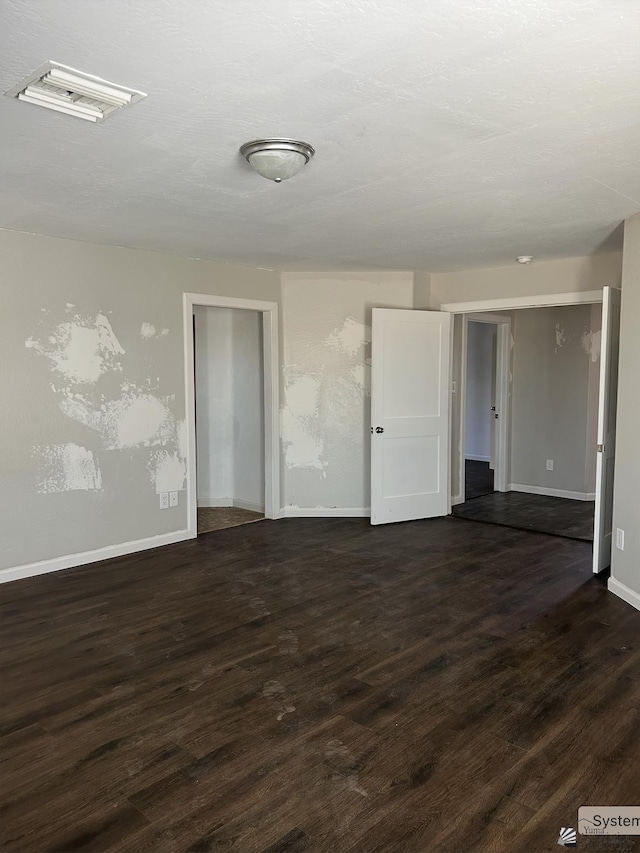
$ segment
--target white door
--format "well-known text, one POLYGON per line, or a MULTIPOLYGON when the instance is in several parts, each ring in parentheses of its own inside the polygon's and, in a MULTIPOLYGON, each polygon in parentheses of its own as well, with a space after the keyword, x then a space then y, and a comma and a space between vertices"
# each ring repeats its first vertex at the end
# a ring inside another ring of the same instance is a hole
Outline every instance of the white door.
POLYGON ((616 418, 621 291, 605 286, 603 293, 602 327, 598 414, 595 514, 593 556, 593 572, 601 572, 610 565, 612 538, 613 483, 616 431, 616 418))
POLYGON ((447 515, 450 510, 449 459, 451 314, 443 312, 374 308, 372 325, 371 440, 371 524, 377 524, 447 515))
POLYGON ((489 419, 490 451, 490 457, 489 468, 495 472, 497 456, 497 444, 498 430, 496 429, 497 421, 496 417, 497 411, 496 376, 497 368, 497 326, 492 338, 491 373, 491 402, 490 411, 486 414, 489 419))

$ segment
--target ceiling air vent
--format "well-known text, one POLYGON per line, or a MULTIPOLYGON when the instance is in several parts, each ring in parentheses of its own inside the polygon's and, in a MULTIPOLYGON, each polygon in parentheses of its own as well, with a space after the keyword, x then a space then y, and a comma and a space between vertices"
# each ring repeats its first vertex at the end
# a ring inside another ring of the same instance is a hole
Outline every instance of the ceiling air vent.
POLYGON ((90 121, 100 122, 118 110, 144 98, 147 94, 115 84, 55 62, 48 61, 16 86, 6 92, 7 96, 90 121))

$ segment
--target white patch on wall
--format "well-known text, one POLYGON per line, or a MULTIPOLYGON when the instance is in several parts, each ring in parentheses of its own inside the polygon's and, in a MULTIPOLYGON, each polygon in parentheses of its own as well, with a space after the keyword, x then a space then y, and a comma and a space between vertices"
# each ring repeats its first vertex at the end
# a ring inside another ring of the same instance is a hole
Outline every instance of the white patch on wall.
POLYGON ((172 453, 165 451, 156 451, 152 455, 147 466, 157 494, 181 490, 185 487, 186 469, 185 461, 179 457, 177 453, 172 453))
POLYGON ((319 404, 320 377, 307 374, 298 377, 285 384, 285 398, 287 402, 281 411, 281 432, 285 450, 285 461, 288 467, 325 469, 326 464, 321 458, 324 448, 324 443, 314 431, 314 421, 317 421, 319 404))
POLYGON ((362 363, 354 365, 350 371, 356 386, 365 395, 370 396, 371 390, 371 366, 369 360, 362 363))
POLYGON ((351 317, 346 317, 344 324, 329 335, 326 340, 326 344, 331 347, 341 351, 353 357, 358 353, 359 349, 367 343, 371 342, 371 327, 362 323, 351 317))
POLYGON ((141 325, 140 334, 143 339, 151 339, 168 335, 170 329, 166 328, 163 328, 159 330, 151 323, 145 321, 141 325))
POLYGON ((164 444, 172 440, 177 440, 177 432, 176 422, 165 401, 138 389, 135 385, 126 384, 121 387, 121 395, 118 399, 104 402, 97 408, 80 395, 63 391, 59 406, 63 413, 74 420, 98 432, 102 437, 105 449, 115 450, 143 446, 164 444))
POLYGON ((556 323, 556 353, 560 349, 566 344, 567 340, 567 333, 565 329, 563 329, 560 323, 556 323))
POLYGON ((581 347, 590 357, 591 361, 595 363, 600 359, 601 347, 601 330, 594 331, 588 331, 583 334, 581 340, 581 347))
POLYGON ((73 319, 59 324, 44 342, 30 338, 25 342, 25 346, 32 348, 47 358, 58 377, 68 384, 95 384, 102 374, 110 370, 122 370, 120 358, 125 353, 114 333, 107 317, 99 312, 94 319, 76 314, 73 319))
POLYGON ((565 345, 566 341, 566 331, 561 326, 558 322, 555 327, 555 337, 556 341, 555 350, 556 352, 565 345))
MULTIPOLYGON (((122 382, 122 375, 127 367, 137 371, 135 359, 129 361, 105 314, 82 314, 75 304, 68 302, 59 315, 52 309, 42 308, 39 323, 40 331, 24 343, 40 355, 50 371, 50 386, 57 399, 60 411, 69 418, 94 432, 95 456, 86 448, 73 444, 34 448, 40 492, 45 493, 76 490, 95 490, 103 488, 99 462, 101 451, 138 449, 138 453, 131 457, 137 465, 149 467, 154 483, 159 483, 162 491, 184 488, 186 445, 186 425, 174 415, 175 397, 158 395, 156 382, 151 379, 122 382), (106 381, 96 384, 107 373, 106 381), (152 448, 163 448, 159 453, 152 448)), ((149 339, 167 336, 169 330, 144 321, 140 327, 140 337, 149 339)))
POLYGON ((189 439, 186 419, 183 419, 178 422, 176 430, 178 446, 178 452, 181 458, 186 459, 188 454, 189 439))
POLYGON ((45 494, 80 490, 85 491, 96 491, 102 489, 102 479, 100 470, 92 452, 85 448, 73 443, 68 443, 35 448, 34 453, 40 463, 38 473, 38 491, 45 494))

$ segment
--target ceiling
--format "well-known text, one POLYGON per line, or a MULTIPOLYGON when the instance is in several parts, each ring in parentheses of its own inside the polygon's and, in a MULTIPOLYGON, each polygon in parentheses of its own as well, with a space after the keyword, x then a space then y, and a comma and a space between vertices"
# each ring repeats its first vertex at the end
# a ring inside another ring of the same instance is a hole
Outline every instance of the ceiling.
POLYGON ((7 90, 48 58, 149 94, 147 99, 96 125, 0 96, 0 227, 278 269, 401 269, 437 271, 509 264, 519 253, 547 259, 619 249, 621 221, 640 209, 640 6, 636 0, 483 0, 210 0, 3 0, 0 12, 0 90, 7 90), (305 139, 316 147, 316 157, 298 176, 277 186, 256 175, 237 153, 241 143, 265 135, 305 139))

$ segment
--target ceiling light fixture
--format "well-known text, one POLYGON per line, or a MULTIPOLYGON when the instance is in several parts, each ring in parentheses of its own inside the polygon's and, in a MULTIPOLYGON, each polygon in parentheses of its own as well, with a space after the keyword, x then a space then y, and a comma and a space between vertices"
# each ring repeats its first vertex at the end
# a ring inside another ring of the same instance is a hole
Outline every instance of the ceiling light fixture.
POLYGON ((256 140, 243 144, 240 149, 240 153, 255 170, 264 177, 275 182, 279 183, 292 177, 300 171, 315 154, 315 150, 310 144, 300 141, 284 138, 269 138, 256 140))
POLYGON ((518 256, 516 259, 519 264, 527 265, 530 264, 533 260, 533 256, 525 255, 521 256, 518 256))

